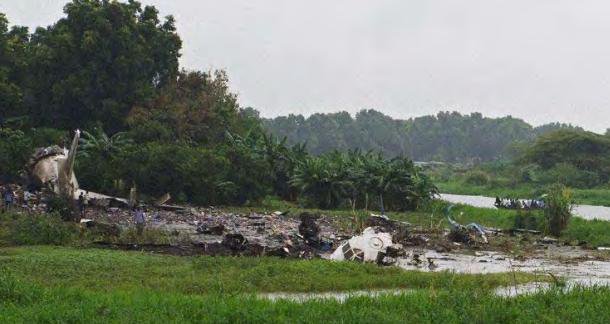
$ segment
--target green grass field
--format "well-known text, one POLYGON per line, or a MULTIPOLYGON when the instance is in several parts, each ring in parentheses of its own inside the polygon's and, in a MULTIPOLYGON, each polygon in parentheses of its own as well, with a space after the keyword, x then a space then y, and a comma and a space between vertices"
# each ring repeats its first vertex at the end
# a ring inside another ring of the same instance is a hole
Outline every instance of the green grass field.
MULTIPOLYGON (((38 246, 26 247, 0 248, 0 267, 10 271, 20 280, 49 287, 62 287, 66 286, 97 291, 128 291, 144 289, 162 292, 189 294, 247 293, 280 291, 289 292, 310 292, 397 288, 432 288, 453 287, 466 289, 485 288, 512 285, 515 279, 512 275, 461 275, 449 273, 432 273, 405 271, 395 267, 382 267, 372 264, 361 264, 349 262, 333 262, 319 259, 309 260, 285 259, 270 257, 253 258, 243 257, 186 257, 97 249, 38 246)), ((534 275, 518 274, 516 282, 525 282, 536 279, 534 275)))
MULTIPOLYGON (((407 321, 455 323, 476 322, 570 322, 607 323, 610 319, 610 313, 605 310, 610 302, 610 289, 601 288, 577 289, 568 293, 557 291, 514 298, 503 298, 491 294, 494 286, 512 284, 512 274, 486 275, 459 275, 448 273, 429 274, 346 262, 283 260, 270 258, 180 257, 151 255, 143 253, 35 246, 0 249, 0 321, 6 323, 63 322, 77 323, 188 322, 228 323, 277 322, 403 322, 407 321), (254 293, 274 291, 317 291, 408 287, 414 290, 398 296, 366 297, 353 297, 342 303, 332 300, 313 300, 302 304, 286 301, 269 301, 256 298, 254 293)), ((518 283, 536 279, 529 275, 516 274, 518 283)))

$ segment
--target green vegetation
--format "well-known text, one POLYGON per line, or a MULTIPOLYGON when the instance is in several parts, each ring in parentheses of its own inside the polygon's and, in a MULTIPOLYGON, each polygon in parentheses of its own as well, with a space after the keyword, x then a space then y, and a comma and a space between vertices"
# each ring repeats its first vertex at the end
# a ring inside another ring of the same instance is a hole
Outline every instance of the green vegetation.
POLYGON ((297 165, 290 183, 300 191, 309 204, 326 209, 341 207, 347 202, 352 209, 361 208, 367 209, 373 206, 378 206, 383 213, 386 207, 391 210, 413 210, 431 200, 436 190, 426 176, 420 173, 410 160, 402 157, 397 157, 387 161, 379 154, 363 154, 359 151, 351 151, 347 153, 335 152, 318 157, 312 157, 297 165))
MULTIPOLYGON (((86 249, 39 246, 35 247, 0 248, 0 258, 3 267, 11 271, 17 279, 49 287, 70 287, 110 292, 114 291, 149 290, 169 293, 198 294, 222 293, 229 294, 282 291, 289 292, 311 292, 393 288, 425 288, 460 287, 464 289, 486 289, 514 284, 512 275, 505 274, 483 275, 464 275, 449 273, 429 273, 414 271, 405 271, 395 267, 379 267, 373 264, 363 264, 347 262, 333 262, 325 260, 301 260, 266 257, 257 258, 245 257, 185 257, 96 249, 86 249)), ((518 273, 516 279, 520 283, 536 280, 547 280, 543 277, 518 273)))
POLYGON ((5 15, 0 16, 0 93, 2 97, 0 128, 0 182, 20 181, 24 165, 35 147, 66 144, 75 128, 84 129, 75 168, 81 188, 107 194, 125 196, 135 184, 142 200, 152 199, 170 192, 174 202, 204 205, 234 205, 255 204, 270 194, 310 206, 329 208, 350 205, 354 208, 370 203, 396 210, 413 209, 430 198, 436 189, 407 158, 385 160, 379 155, 357 152, 329 154, 321 157, 309 156, 303 144, 288 145, 286 141, 266 133, 256 110, 239 106, 236 95, 230 92, 228 78, 224 71, 201 72, 180 70, 178 63, 181 45, 173 17, 159 18, 157 9, 132 1, 73 0, 64 7, 65 16, 54 24, 30 33, 27 28, 16 26, 10 29, 5 15))
POLYGON ((547 206, 544 210, 544 214, 548 230, 552 234, 556 236, 560 235, 562 231, 566 229, 571 216, 572 208, 571 202, 572 200, 570 191, 562 185, 555 185, 550 189, 548 194, 545 199, 545 202, 547 206))
POLYGON ((286 322, 336 321, 364 322, 377 321, 402 322, 406 320, 429 321, 498 321, 527 322, 535 320, 554 321, 608 322, 608 313, 600 311, 610 301, 610 292, 607 288, 576 289, 568 293, 556 291, 536 295, 507 298, 493 296, 490 289, 499 285, 509 285, 536 279, 531 275, 518 274, 462 275, 447 273, 406 272, 396 268, 384 268, 347 262, 284 260, 269 258, 196 257, 192 258, 148 255, 142 253, 41 247, 0 249, 0 321, 7 322, 57 321, 86 322, 130 321, 152 322, 182 321, 193 322, 286 322), (401 288, 416 289, 399 296, 365 297, 350 298, 345 303, 329 300, 310 301, 302 304, 285 301, 274 302, 258 299, 251 293, 279 291, 332 291, 347 289, 370 289, 374 288, 401 288))
POLYGON ((570 187, 574 203, 610 206, 610 189, 609 185, 610 137, 582 131, 568 130, 560 130, 540 136, 532 145, 522 147, 514 153, 514 159, 491 162, 469 167, 450 165, 432 166, 426 172, 437 185, 441 192, 448 193, 523 198, 535 198, 547 192, 549 187, 557 183, 570 187))
POLYGON ((168 293, 134 292, 96 293, 65 288, 45 289, 35 289, 29 284, 20 283, 14 289, 11 298, 1 304, 0 321, 11 323, 48 322, 83 322, 92 323, 123 322, 165 323, 173 321, 191 323, 310 323, 314 322, 335 323, 361 323, 382 322, 386 323, 423 322, 463 323, 476 322, 499 322, 522 323, 542 322, 549 323, 607 323, 610 319, 604 309, 610 301, 610 290, 606 288, 578 289, 568 293, 553 291, 542 294, 530 295, 509 299, 486 294, 478 295, 468 291, 413 292, 402 295, 373 298, 365 297, 351 298, 344 303, 331 300, 310 301, 302 304, 285 301, 275 302, 257 299, 251 296, 217 296, 213 295, 191 296, 168 293))
POLYGON ((583 130, 566 124, 553 123, 537 127, 533 127, 522 120, 511 117, 495 118, 484 117, 479 113, 464 115, 457 112, 441 112, 434 116, 425 116, 404 120, 393 119, 375 110, 362 110, 353 117, 347 112, 323 114, 313 114, 307 118, 301 115, 282 116, 264 121, 265 127, 272 133, 280 137, 287 137, 289 143, 293 144, 306 142, 310 153, 321 154, 336 150, 345 151, 357 149, 368 151, 380 151, 386 156, 406 155, 417 161, 436 161, 455 162, 488 161, 511 156, 516 142, 531 143, 537 136, 559 129, 583 130))
MULTIPOLYGON (((6 17, 0 13, 0 182, 19 182, 24 166, 35 147, 67 144, 77 127, 84 131, 75 168, 82 188, 125 197, 133 184, 144 201, 169 192, 176 203, 227 205, 236 210, 259 209, 324 212, 344 226, 359 229, 371 210, 389 210, 388 215, 438 232, 445 222, 441 212, 447 205, 430 199, 437 190, 429 177, 406 156, 420 160, 464 161, 477 162, 516 156, 514 162, 485 164, 473 170, 430 172, 442 185, 499 190, 535 190, 555 182, 586 189, 574 193, 604 199, 605 192, 594 190, 608 184, 610 144, 608 138, 556 123, 537 128, 511 117, 491 119, 476 113, 467 116, 446 112, 399 122, 372 110, 362 110, 354 119, 346 113, 280 117, 263 121, 255 109, 241 107, 224 71, 183 71, 179 65, 181 44, 172 15, 161 19, 156 8, 133 1, 73 0, 64 7, 64 17, 55 23, 31 32, 25 27, 10 26, 6 17), (552 129, 573 129, 540 136, 552 129), (270 194, 283 200, 267 200, 270 194), (527 149, 522 146, 539 138, 527 149)), ((551 321, 609 322, 608 312, 602 311, 610 300, 610 290, 599 288, 550 293, 507 299, 491 295, 492 288, 549 279, 522 273, 479 275, 413 272, 358 263, 269 258, 181 257, 88 248, 100 238, 109 243, 166 244, 182 239, 154 230, 146 230, 142 236, 111 226, 83 231, 77 224, 61 221, 69 216, 68 204, 51 200, 51 213, 39 215, 0 213, 0 322, 313 322, 429 321, 434 322, 514 322, 551 321), (302 304, 259 300, 253 295, 262 292, 319 292, 382 289, 409 289, 401 296, 350 298, 344 305, 334 301, 313 301, 302 304)), ((610 245, 610 222, 576 220, 567 221, 566 205, 570 200, 560 191, 546 215, 552 225, 549 230, 566 240, 591 246, 610 245)), ((457 206, 453 209, 455 221, 505 229, 517 226, 541 228, 542 211, 525 215, 512 211, 457 206)))
MULTIPOLYGON (((433 177, 432 181, 437 185, 439 192, 446 193, 469 195, 476 195, 494 197, 537 198, 546 191, 546 187, 540 187, 529 184, 519 184, 513 187, 497 187, 497 184, 479 185, 470 185, 460 180, 454 180, 446 182, 435 181, 433 177)), ((577 204, 584 204, 604 206, 610 206, 610 189, 603 187, 592 189, 585 189, 571 188, 573 202, 577 204)))
POLYGON ((610 160, 610 138, 608 137, 588 132, 579 132, 564 130, 551 133, 541 137, 530 147, 526 150, 521 158, 523 162, 537 165, 541 168, 554 170, 557 174, 562 174, 565 184, 574 187, 589 187, 605 183, 609 180, 610 170, 609 164, 610 160))
POLYGON ((59 215, 53 214, 38 216, 23 215, 4 213, 0 213, 0 246, 5 245, 36 245, 40 244, 61 245, 65 245, 74 243, 78 237, 78 226, 71 222, 64 222, 59 215))

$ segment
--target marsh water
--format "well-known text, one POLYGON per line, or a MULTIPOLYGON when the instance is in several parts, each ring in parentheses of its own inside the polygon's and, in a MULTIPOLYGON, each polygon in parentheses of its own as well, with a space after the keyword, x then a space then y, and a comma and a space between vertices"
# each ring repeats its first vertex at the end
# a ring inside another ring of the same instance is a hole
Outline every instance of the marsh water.
MULTIPOLYGON (((529 283, 500 287, 495 290, 496 295, 509 297, 539 292, 553 287, 553 283, 547 281, 550 274, 565 281, 563 289, 567 290, 581 286, 610 286, 610 262, 597 258, 589 252, 576 247, 549 246, 545 249, 541 249, 527 259, 518 259, 505 254, 493 251, 479 251, 469 254, 451 252, 441 253, 429 249, 423 250, 413 249, 405 257, 398 260, 397 266, 406 270, 412 270, 430 272, 449 272, 467 274, 483 274, 521 272, 532 273, 540 275, 540 280, 529 283), (419 261, 415 262, 414 254, 419 261)), ((348 298, 364 296, 374 297, 412 293, 417 289, 384 289, 376 290, 345 291, 316 293, 293 293, 279 292, 258 294, 259 298, 275 301, 280 300, 287 300, 295 302, 304 302, 316 299, 333 299, 344 303, 348 298)))
MULTIPOLYGON (((444 194, 440 194, 440 198, 448 202, 470 205, 475 207, 488 208, 497 208, 494 206, 495 198, 491 197, 468 195, 444 194)), ((610 207, 587 205, 574 205, 573 213, 577 216, 588 220, 596 219, 610 221, 610 207)))

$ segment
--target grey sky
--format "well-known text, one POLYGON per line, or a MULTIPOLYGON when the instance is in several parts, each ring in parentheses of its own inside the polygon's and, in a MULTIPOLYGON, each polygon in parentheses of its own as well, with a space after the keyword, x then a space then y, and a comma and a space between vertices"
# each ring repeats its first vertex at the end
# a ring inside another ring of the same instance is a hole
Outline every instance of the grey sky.
MULTIPOLYGON (((504 1, 484 0, 376 0, 309 0, 305 1, 269 0, 214 1, 192 0, 141 0, 145 4, 154 4, 163 15, 172 14, 176 17, 179 32, 184 42, 182 64, 189 69, 227 69, 233 90, 239 94, 241 106, 254 106, 265 116, 345 110, 353 113, 363 108, 374 108, 399 119, 435 113, 441 110, 455 110, 466 113, 476 111, 491 116, 514 115, 536 125, 552 121, 569 122, 602 133, 610 124, 610 2, 605 0, 508 0, 504 1)), ((12 24, 34 26, 50 24, 62 16, 63 0, 0 0, 0 11, 5 12, 12 24)))

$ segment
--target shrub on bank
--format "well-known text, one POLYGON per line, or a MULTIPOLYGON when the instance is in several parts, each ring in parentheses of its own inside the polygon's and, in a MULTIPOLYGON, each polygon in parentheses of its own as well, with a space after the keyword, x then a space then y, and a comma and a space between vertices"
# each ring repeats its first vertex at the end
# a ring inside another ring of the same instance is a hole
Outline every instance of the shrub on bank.
POLYGON ((565 230, 571 217, 572 205, 572 195, 569 189, 561 184, 556 184, 551 187, 546 198, 546 207, 544 213, 547 224, 547 229, 552 235, 559 236, 563 230, 565 230))
POLYGON ((489 183, 490 178, 488 174, 486 172, 478 170, 474 170, 467 173, 465 177, 465 181, 467 184, 474 185, 485 185, 489 183))

